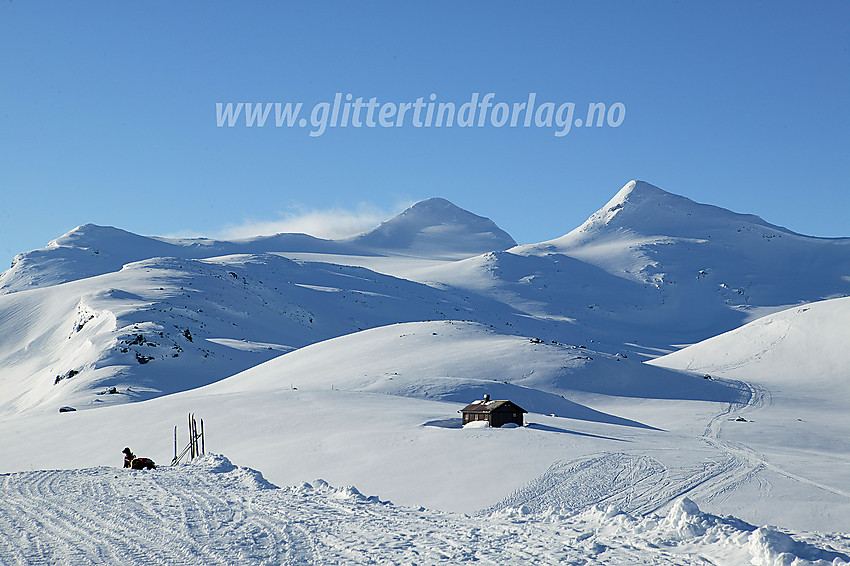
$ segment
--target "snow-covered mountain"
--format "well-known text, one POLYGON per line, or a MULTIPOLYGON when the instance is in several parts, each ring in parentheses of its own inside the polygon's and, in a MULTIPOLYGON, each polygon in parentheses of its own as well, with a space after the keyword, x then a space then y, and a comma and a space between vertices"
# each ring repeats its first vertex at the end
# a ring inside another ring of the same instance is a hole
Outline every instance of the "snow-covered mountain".
POLYGON ((220 241, 209 239, 175 239, 140 236, 114 227, 85 224, 52 241, 44 248, 20 254, 14 258, 10 269, 0 275, 0 294, 54 285, 120 270, 126 264, 158 257, 170 257, 182 259, 199 259, 238 254, 262 254, 276 251, 326 253, 340 252, 353 253, 353 249, 342 242, 319 239, 305 234, 284 234, 234 241, 220 241))
POLYGON ((158 257, 171 257, 183 259, 200 259, 231 255, 278 253, 296 254, 300 253, 368 256, 387 252, 457 259, 514 246, 516 242, 492 221, 461 209, 444 199, 433 198, 418 203, 377 227, 358 236, 342 240, 326 240, 303 234, 281 234, 231 241, 223 241, 204 238, 183 239, 141 236, 113 227, 90 224, 83 225, 52 241, 45 248, 19 254, 14 258, 10 269, 0 275, 0 294, 57 284, 120 270, 126 264, 158 257))
POLYGON ((372 272, 361 268, 310 262, 295 262, 274 254, 228 256, 207 260, 156 258, 128 264, 118 271, 52 286, 0 296, 0 321, 5 335, 0 345, 1 414, 55 403, 85 405, 137 400, 187 389, 216 381, 287 351, 336 336, 400 321, 463 318, 474 303, 425 285, 372 272), (121 395, 97 395, 110 387, 119 387, 121 395))
MULTIPOLYGON (((425 200, 363 235, 335 242, 295 233, 237 241, 148 237, 86 224, 37 250, 19 255, 0 279, 0 472, 30 469, 109 466, 125 444, 161 462, 170 460, 172 428, 191 410, 207 418, 211 446, 283 486, 324 477, 336 485, 354 485, 398 503, 466 513, 476 511, 565 518, 593 506, 613 504, 638 523, 653 512, 668 511, 685 495, 713 514, 732 514, 749 523, 838 531, 850 520, 847 384, 846 305, 850 291, 850 239, 821 239, 796 234, 755 217, 697 203, 642 182, 631 182, 581 226, 556 240, 521 246, 492 222, 439 199, 425 200), (461 429, 458 409, 486 394, 512 400, 528 410, 527 426, 517 430, 461 429), (697 343, 647 364, 644 359, 697 343), (492 461, 498 473, 477 466, 492 461), (62 405, 78 411, 59 414, 62 405)), ((786 542, 800 556, 845 556, 812 553, 786 542)), ((748 526, 733 536, 743 540, 755 529, 748 526)), ((783 563, 780 551, 762 563, 783 563)))
POLYGON ((199 239, 179 240, 139 236, 116 228, 84 225, 51 242, 46 248, 17 256, 11 269, 1 275, 0 320, 4 338, 0 350, 0 414, 48 404, 115 403, 179 391, 216 381, 288 350, 362 329, 404 321, 456 318, 494 322, 504 315, 488 307, 486 298, 476 299, 350 265, 288 260, 283 254, 315 254, 317 258, 386 256, 382 241, 396 254, 420 253, 428 246, 452 256, 516 244, 490 220, 460 210, 443 199, 430 199, 411 208, 369 232, 349 241, 321 240, 298 233, 231 242, 199 239), (116 386, 121 395, 95 395, 116 386))
POLYGON ((503 250, 517 245, 512 237, 497 226, 492 220, 475 215, 442 198, 431 198, 416 204, 372 230, 351 239, 355 245, 382 250, 391 250, 423 255, 427 257, 443 257, 460 258, 496 250, 503 250))
POLYGON ((717 294, 724 303, 745 309, 763 306, 775 306, 849 293, 847 276, 850 272, 850 238, 828 239, 804 236, 766 222, 757 216, 740 214, 671 194, 642 181, 631 181, 582 225, 566 235, 550 242, 523 247, 522 252, 532 254, 562 253, 595 265, 614 275, 653 285, 673 296, 691 293, 707 296, 711 293, 717 294))
POLYGON ((756 317, 796 304, 850 294, 850 238, 826 239, 800 235, 767 223, 756 216, 739 214, 674 195, 641 181, 631 181, 581 226, 559 238, 538 244, 524 245, 432 268, 425 276, 463 288, 490 293, 529 315, 558 328, 564 320, 576 321, 576 336, 589 336, 615 350, 632 347, 645 352, 665 352, 732 329, 756 317))
POLYGON ((827 240, 797 235, 756 218, 693 202, 642 182, 631 181, 584 224, 563 237, 539 244, 519 246, 494 223, 437 198, 420 202, 368 232, 344 241, 322 240, 299 233, 230 242, 201 239, 184 240, 139 236, 116 228, 84 225, 50 243, 46 248, 17 256, 12 268, 0 275, 0 368, 0 413, 60 403, 84 405, 139 400, 211 383, 290 350, 356 331, 395 323, 428 320, 470 320, 502 332, 587 347, 608 354, 661 354, 737 327, 753 315, 850 291, 850 239, 827 240), (110 387, 126 392, 118 396, 95 395, 110 387))

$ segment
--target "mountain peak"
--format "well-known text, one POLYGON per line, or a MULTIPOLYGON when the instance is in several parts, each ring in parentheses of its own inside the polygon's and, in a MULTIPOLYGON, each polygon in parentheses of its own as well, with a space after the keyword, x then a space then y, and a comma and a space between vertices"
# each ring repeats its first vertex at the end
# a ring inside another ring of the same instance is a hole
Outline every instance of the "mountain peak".
POLYGON ((661 235, 677 237, 700 237, 700 233, 709 228, 737 228, 743 225, 755 225, 780 232, 791 233, 786 229, 773 225, 754 215, 736 213, 726 209, 712 205, 698 203, 686 197, 671 193, 644 181, 633 180, 628 183, 605 205, 591 216, 578 228, 571 233, 574 237, 580 234, 596 233, 600 230, 627 230, 648 235, 661 235))
POLYGON ((444 198, 435 197, 418 202, 394 217, 382 223, 374 229, 351 239, 354 243, 370 247, 418 252, 437 252, 452 255, 475 255, 491 251, 500 251, 517 245, 512 237, 501 229, 490 219, 476 215, 457 206, 444 198))
POLYGON ((122 229, 111 226, 104 226, 91 223, 87 223, 79 226, 48 243, 47 248, 68 247, 85 249, 106 246, 117 247, 131 245, 147 244, 152 238, 135 234, 122 229))
POLYGON ((382 224, 396 223, 403 219, 410 219, 414 224, 428 225, 451 224, 479 224, 484 221, 495 226, 491 220, 476 215, 459 207, 445 198, 437 197, 431 197, 414 204, 399 214, 382 224))
POLYGON ((406 210, 416 210, 439 209, 452 209, 463 212, 465 211, 448 200, 441 197, 430 197, 432 198, 425 199, 414 204, 406 210))
POLYGON ((685 198, 679 197, 645 181, 639 180, 631 180, 613 197, 612 201, 616 200, 660 198, 668 197, 685 198))
POLYGON ((671 193, 644 181, 632 180, 619 190, 611 200, 588 220, 602 221, 606 224, 623 211, 628 209, 627 216, 639 210, 643 212, 651 212, 655 215, 660 211, 652 209, 665 205, 668 210, 699 205, 688 198, 671 193))

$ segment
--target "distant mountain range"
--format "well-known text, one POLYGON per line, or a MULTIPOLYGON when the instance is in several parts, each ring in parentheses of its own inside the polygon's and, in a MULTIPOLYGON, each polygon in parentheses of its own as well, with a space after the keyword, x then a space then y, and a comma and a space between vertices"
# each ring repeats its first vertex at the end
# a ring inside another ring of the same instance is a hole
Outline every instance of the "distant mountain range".
POLYGON ((640 181, 632 181, 580 226, 556 240, 521 246, 489 219, 472 214, 439 197, 422 201, 360 236, 329 241, 298 233, 233 241, 145 237, 111 227, 84 224, 38 250, 19 254, 0 280, 0 415, 64 402, 109 403, 139 400, 201 386, 243 371, 280 354, 332 338, 393 323, 438 320, 469 320, 501 333, 584 347, 608 356, 654 357, 733 329, 754 318, 797 304, 850 295, 850 239, 824 239, 800 235, 751 216, 697 203, 640 181), (122 396, 94 394, 115 384, 130 391, 122 396))

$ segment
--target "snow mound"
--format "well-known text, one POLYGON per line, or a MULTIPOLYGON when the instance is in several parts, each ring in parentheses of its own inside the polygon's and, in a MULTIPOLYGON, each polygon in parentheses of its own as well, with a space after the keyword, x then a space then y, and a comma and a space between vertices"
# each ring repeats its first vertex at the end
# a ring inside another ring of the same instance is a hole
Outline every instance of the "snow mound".
POLYGON ((222 455, 212 454, 205 454, 186 464, 177 468, 182 469, 186 466, 190 466, 202 473, 220 475, 220 481, 225 484, 234 486, 235 488, 254 489, 278 489, 278 487, 266 480, 260 472, 249 468, 234 465, 229 459, 222 455))
POLYGON ((388 501, 382 501, 376 496, 367 496, 361 493, 356 487, 352 486, 336 487, 332 486, 326 481, 322 479, 316 479, 313 483, 303 482, 296 487, 292 488, 285 488, 295 493, 304 496, 315 494, 319 494, 331 499, 348 501, 356 503, 372 504, 393 505, 388 501))
MULTIPOLYGON (((818 545, 796 540, 791 536, 770 526, 756 527, 733 517, 721 517, 702 512, 696 504, 685 496, 674 502, 666 515, 652 514, 637 516, 624 512, 614 505, 597 505, 576 514, 564 515, 554 509, 538 514, 523 506, 493 512, 493 516, 507 517, 517 521, 528 521, 532 517, 547 517, 553 523, 563 525, 565 529, 593 529, 593 534, 587 532, 574 535, 574 544, 592 552, 615 548, 625 543, 646 550, 652 549, 665 553, 675 565, 677 556, 688 555, 708 563, 725 564, 752 564, 756 566, 837 566, 850 563, 847 541, 840 535, 818 535, 818 545), (834 550, 836 541, 842 550, 834 550)), ((646 558, 651 560, 652 552, 647 552, 646 558)))
POLYGON ((676 536, 682 540, 704 536, 709 529, 716 523, 711 516, 705 515, 701 513, 699 507, 692 501, 686 497, 682 497, 675 502, 665 518, 659 523, 659 527, 666 532, 676 536))

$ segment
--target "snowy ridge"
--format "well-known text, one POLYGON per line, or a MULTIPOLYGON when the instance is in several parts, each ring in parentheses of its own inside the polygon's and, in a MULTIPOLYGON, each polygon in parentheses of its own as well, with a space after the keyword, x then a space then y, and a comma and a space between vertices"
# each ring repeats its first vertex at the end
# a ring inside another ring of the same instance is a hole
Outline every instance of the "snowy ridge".
POLYGON ((141 236, 113 227, 85 224, 50 242, 45 248, 16 255, 10 269, 0 275, 0 294, 49 286, 118 271, 128 264, 158 257, 170 257, 184 259, 197 259, 240 254, 263 254, 277 251, 323 253, 352 253, 354 249, 342 242, 320 239, 304 234, 283 234, 233 241, 221 241, 209 239, 177 239, 141 236))
MULTIPOLYGON (((422 283, 444 291, 442 316, 420 317, 470 319, 488 323, 498 322, 506 332, 581 343, 593 340, 607 353, 630 352, 653 356, 728 331, 758 316, 790 305, 850 294, 850 239, 827 240, 797 235, 750 216, 692 202, 642 182, 631 182, 580 228, 557 240, 503 250, 515 242, 490 221, 467 212, 440 198, 421 202, 370 232, 347 241, 327 241, 295 233, 235 242, 207 240, 171 240, 138 236, 117 229, 85 225, 60 238, 44 249, 20 255, 11 269, 0 275, 0 292, 6 294, 119 272, 124 266, 163 256, 226 263, 231 256, 257 256, 256 264, 273 254, 304 260, 368 267, 372 271, 422 283)), ((345 288, 336 283, 316 280, 313 288, 345 288)), ((255 342, 276 343, 276 336, 255 336, 255 342)), ((298 307, 308 312, 315 307, 309 302, 298 307)))
POLYGON ((705 278, 713 282, 722 273, 728 280, 718 282, 742 291, 743 301, 751 300, 754 293, 765 294, 758 300, 780 304, 783 299, 773 296, 777 291, 800 291, 792 288, 777 289, 771 277, 797 272, 826 279, 809 281, 810 287, 826 284, 819 297, 809 296, 808 300, 823 298, 842 289, 848 293, 845 276, 850 271, 850 238, 825 239, 801 235, 771 224, 754 215, 740 214, 711 205, 700 204, 641 181, 631 181, 582 225, 561 238, 535 245, 519 247, 516 252, 526 254, 561 253, 596 265, 615 275, 654 285, 681 284, 687 279, 705 278), (759 279, 744 285, 748 275, 759 279), (764 285, 770 293, 759 290, 764 285))
POLYGON ((612 506, 591 508, 578 514, 532 513, 527 508, 509 508, 472 517, 399 506, 363 495, 354 487, 335 488, 322 480, 279 489, 253 470, 234 465, 224 456, 208 455, 189 465, 143 472, 105 468, 15 473, 0 478, 0 561, 4 564, 210 564, 338 564, 393 563, 454 564, 470 561, 498 564, 515 563, 553 564, 594 562, 686 565, 699 563, 773 565, 838 565, 850 562, 848 540, 835 536, 788 535, 771 527, 756 527, 730 517, 723 518, 704 513, 689 499, 680 499, 665 516, 634 517, 612 506))
POLYGON ((326 240, 303 234, 282 234, 230 241, 223 241, 205 238, 172 238, 140 236, 117 228, 90 224, 83 225, 50 242, 45 248, 16 255, 10 269, 0 274, 0 294, 58 284, 120 270, 123 265, 157 257, 172 257, 184 259, 198 259, 240 254, 297 253, 352 255, 368 256, 387 252, 442 255, 456 259, 495 250, 502 250, 516 245, 515 241, 491 220, 470 213, 441 198, 433 198, 418 203, 372 230, 358 236, 342 240, 326 240))

